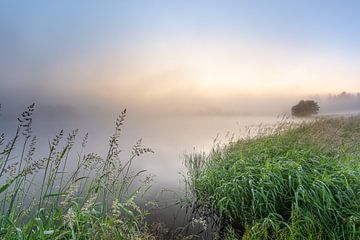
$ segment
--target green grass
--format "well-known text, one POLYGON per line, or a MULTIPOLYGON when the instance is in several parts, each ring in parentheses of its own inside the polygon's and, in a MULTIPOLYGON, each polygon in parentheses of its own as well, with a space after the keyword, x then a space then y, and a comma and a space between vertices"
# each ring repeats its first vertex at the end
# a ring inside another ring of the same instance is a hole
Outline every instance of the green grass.
POLYGON ((360 239, 360 119, 356 117, 327 119, 298 124, 283 124, 254 138, 246 138, 235 142, 231 142, 221 147, 217 147, 207 156, 196 154, 189 157, 187 161, 189 171, 191 187, 198 206, 205 214, 216 215, 220 217, 223 229, 221 235, 227 239, 356 239, 360 239))
POLYGON ((80 145, 76 143, 78 130, 70 131, 67 135, 61 130, 49 144, 49 149, 46 154, 36 152, 37 146, 37 140, 32 131, 32 116, 34 109, 34 103, 19 116, 17 126, 13 136, 7 136, 0 131, 0 239, 125 239, 154 239, 143 220, 147 212, 136 204, 136 199, 146 192, 150 185, 148 179, 138 186, 133 184, 145 171, 133 172, 132 163, 138 156, 152 151, 151 149, 142 147, 140 140, 133 146, 130 157, 124 160, 120 155, 121 150, 118 143, 121 132, 121 128, 125 121, 126 111, 122 112, 116 120, 114 133, 109 139, 107 156, 102 157, 95 153, 86 153, 87 133, 83 138, 80 145), (68 167, 70 161, 77 164, 68 167))

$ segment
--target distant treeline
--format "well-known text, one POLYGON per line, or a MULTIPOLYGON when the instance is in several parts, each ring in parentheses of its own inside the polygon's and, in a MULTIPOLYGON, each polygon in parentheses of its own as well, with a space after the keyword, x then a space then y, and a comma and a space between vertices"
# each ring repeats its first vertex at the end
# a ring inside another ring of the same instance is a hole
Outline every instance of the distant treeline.
POLYGON ((360 92, 354 93, 342 92, 339 94, 329 94, 325 96, 321 97, 317 97, 317 101, 318 101, 321 108, 320 112, 325 113, 343 112, 349 111, 347 112, 354 111, 360 111, 360 92))
POLYGON ((356 99, 360 101, 360 92, 354 93, 348 93, 344 91, 345 92, 343 92, 339 94, 329 94, 328 97, 329 100, 343 100, 356 99))

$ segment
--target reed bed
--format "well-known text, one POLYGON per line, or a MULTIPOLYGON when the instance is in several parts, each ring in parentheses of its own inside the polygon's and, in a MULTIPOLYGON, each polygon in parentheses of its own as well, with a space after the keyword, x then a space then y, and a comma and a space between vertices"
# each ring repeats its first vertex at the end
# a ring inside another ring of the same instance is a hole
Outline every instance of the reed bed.
POLYGON ((299 123, 281 122, 275 127, 263 131, 255 137, 245 138, 222 145, 218 145, 208 154, 197 154, 188 156, 187 161, 189 172, 189 188, 196 203, 199 213, 206 217, 208 222, 215 216, 220 219, 221 229, 217 237, 221 239, 316 239, 360 239, 360 117, 350 117, 348 118, 320 119, 299 123))
POLYGON ((85 153, 88 139, 88 133, 83 136, 80 144, 76 145, 79 131, 75 130, 66 133, 62 130, 50 141, 48 151, 45 155, 37 152, 37 140, 32 131, 32 117, 35 107, 33 103, 17 119, 18 123, 13 136, 8 136, 0 132, 0 239, 154 239, 149 232, 144 220, 147 212, 136 203, 136 199, 142 196, 150 187, 151 179, 144 176, 142 183, 135 186, 134 181, 141 178, 145 171, 134 171, 131 164, 140 155, 153 152, 150 148, 143 147, 141 140, 134 144, 129 159, 123 160, 120 156, 119 140, 126 116, 126 109, 116 118, 114 133, 109 139, 107 156, 101 156, 95 153, 85 153), (71 161, 71 167, 67 167, 71 161))

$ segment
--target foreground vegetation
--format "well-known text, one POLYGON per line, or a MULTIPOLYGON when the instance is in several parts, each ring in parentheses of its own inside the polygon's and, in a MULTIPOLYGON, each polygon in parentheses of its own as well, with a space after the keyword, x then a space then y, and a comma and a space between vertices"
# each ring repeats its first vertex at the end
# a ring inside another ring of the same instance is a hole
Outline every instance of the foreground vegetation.
POLYGON ((151 149, 142 147, 140 139, 133 147, 129 158, 125 161, 120 158, 120 149, 118 143, 122 126, 125 120, 126 111, 122 112, 116 121, 115 132, 110 138, 108 154, 103 158, 95 153, 84 153, 87 141, 87 133, 83 138, 80 145, 76 145, 75 140, 78 134, 78 130, 72 131, 66 136, 64 131, 60 131, 49 144, 48 154, 42 155, 36 151, 37 139, 32 133, 32 116, 34 109, 34 103, 18 118, 18 123, 13 136, 8 136, 0 130, 0 239, 144 239, 154 239, 143 220, 146 212, 135 203, 136 198, 145 192, 149 188, 150 179, 146 177, 140 186, 133 186, 134 181, 145 171, 134 172, 131 167, 134 159, 144 153, 152 152, 151 149), (75 153, 73 153, 75 146, 79 146, 75 153))
POLYGON ((191 185, 200 211, 205 216, 216 216, 220 218, 222 227, 221 238, 232 239, 353 239, 360 239, 360 117, 352 117, 348 118, 325 119, 299 124, 283 122, 275 128, 267 129, 255 138, 247 138, 236 141, 232 141, 224 146, 218 146, 207 156, 196 154, 189 157, 187 162, 191 179, 191 185))

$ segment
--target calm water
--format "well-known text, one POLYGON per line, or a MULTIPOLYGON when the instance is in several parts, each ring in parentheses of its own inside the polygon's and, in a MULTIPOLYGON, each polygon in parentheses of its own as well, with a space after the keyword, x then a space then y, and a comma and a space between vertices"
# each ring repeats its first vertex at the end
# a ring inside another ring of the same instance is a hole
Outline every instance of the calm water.
MULTIPOLYGON (((186 171, 184 164, 184 154, 193 152, 206 151, 210 150, 216 137, 221 140, 225 140, 232 135, 238 137, 244 134, 246 127, 256 128, 260 125, 273 125, 280 118, 276 116, 234 116, 230 117, 208 116, 151 116, 141 115, 133 116, 129 113, 124 127, 120 144, 123 150, 121 157, 127 161, 132 145, 141 137, 144 145, 154 150, 155 154, 146 154, 135 160, 134 169, 146 169, 148 174, 153 175, 153 185, 146 198, 159 201, 160 209, 154 210, 147 220, 151 222, 163 222, 172 234, 183 234, 198 233, 202 228, 188 222, 192 216, 186 210, 175 204, 178 200, 177 195, 182 196, 184 192, 184 184, 182 176, 186 171), (165 189, 170 190, 159 194, 165 189)), ((76 119, 65 118, 41 118, 35 114, 33 125, 34 134, 38 136, 38 153, 47 152, 48 141, 61 129, 69 130, 80 128, 80 133, 77 141, 80 145, 82 135, 89 132, 89 139, 86 151, 99 153, 105 155, 107 150, 108 140, 113 131, 113 124, 116 116, 100 117, 96 116, 76 119)), ((5 116, 0 125, 9 134, 13 134, 15 120, 5 116)), ((76 163, 75 157, 72 164, 76 163)))

